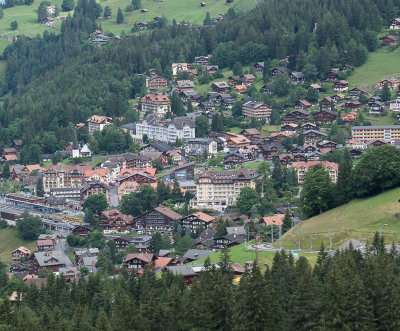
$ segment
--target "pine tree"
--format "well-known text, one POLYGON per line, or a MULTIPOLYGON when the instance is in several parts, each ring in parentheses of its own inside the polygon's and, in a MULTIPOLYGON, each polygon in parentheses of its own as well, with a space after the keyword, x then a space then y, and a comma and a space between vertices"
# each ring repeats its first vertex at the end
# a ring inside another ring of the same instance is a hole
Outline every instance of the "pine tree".
POLYGON ((3 179, 7 179, 10 178, 10 167, 9 163, 5 163, 2 170, 2 177, 3 179))
POLYGON ((112 13, 111 8, 109 6, 105 6, 104 11, 104 15, 103 13, 104 18, 108 18, 111 17, 112 13))
POLYGON ((63 0, 61 7, 64 12, 73 10, 75 6, 74 0, 63 0))
POLYGON ((121 24, 125 21, 124 20, 123 14, 121 8, 118 8, 117 17, 117 21, 116 19, 117 24, 121 24))
POLYGON ((292 220, 291 218, 289 209, 286 209, 285 218, 284 216, 282 223, 283 221, 282 228, 282 233, 284 233, 288 231, 291 228, 292 224, 292 220))
POLYGON ((352 172, 352 168, 351 164, 345 161, 343 161, 339 164, 338 179, 336 186, 336 195, 335 193, 336 204, 339 205, 346 203, 351 200, 351 192, 352 176, 351 178, 352 172))
POLYGON ((381 95, 382 101, 389 101, 391 98, 391 93, 387 83, 385 83, 382 89, 381 95))
POLYGON ((36 189, 36 193, 38 197, 44 197, 44 190, 43 179, 41 178, 39 178, 37 182, 36 189))

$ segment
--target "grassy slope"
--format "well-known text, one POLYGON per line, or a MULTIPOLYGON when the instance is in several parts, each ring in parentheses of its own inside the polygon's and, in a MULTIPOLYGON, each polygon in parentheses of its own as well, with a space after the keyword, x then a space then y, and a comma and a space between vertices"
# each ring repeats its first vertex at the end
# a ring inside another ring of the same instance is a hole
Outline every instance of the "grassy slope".
MULTIPOLYGON (((373 197, 354 200, 347 204, 336 208, 307 220, 301 224, 302 249, 310 249, 310 236, 312 233, 313 239, 313 248, 318 250, 323 240, 325 247, 329 247, 329 226, 332 226, 333 247, 337 247, 346 240, 350 238, 372 238, 375 232, 382 226, 382 232, 387 242, 398 242, 400 235, 400 219, 393 215, 400 213, 400 204, 398 201, 400 197, 400 188, 396 188, 373 197)), ((283 236, 284 247, 297 247, 298 232, 298 228, 296 227, 283 236)))
POLYGON ((9 228, 0 229, 0 260, 6 263, 11 263, 11 251, 12 251, 20 246, 24 246, 32 251, 36 250, 36 241, 27 241, 20 239, 17 235, 17 230, 9 228))
POLYGON ((350 87, 361 86, 367 86, 371 88, 380 80, 386 77, 400 75, 400 68, 399 64, 400 60, 400 48, 398 48, 394 51, 390 52, 388 46, 383 48, 379 48, 376 52, 370 53, 368 59, 364 65, 356 69, 348 79, 350 87))
MULTIPOLYGON (((231 261, 244 265, 246 261, 255 261, 255 250, 245 250, 245 244, 241 244, 233 247, 230 250, 231 261)), ((259 251, 259 259, 261 267, 265 267, 265 263, 272 264, 274 256, 275 256, 276 252, 272 251, 259 251)), ((315 264, 317 258, 317 254, 313 253, 301 253, 298 255, 307 257, 311 265, 315 264)), ((219 262, 220 258, 220 254, 221 253, 217 252, 209 256, 212 263, 213 262, 219 262)), ((205 258, 193 262, 192 264, 204 263, 205 258)))

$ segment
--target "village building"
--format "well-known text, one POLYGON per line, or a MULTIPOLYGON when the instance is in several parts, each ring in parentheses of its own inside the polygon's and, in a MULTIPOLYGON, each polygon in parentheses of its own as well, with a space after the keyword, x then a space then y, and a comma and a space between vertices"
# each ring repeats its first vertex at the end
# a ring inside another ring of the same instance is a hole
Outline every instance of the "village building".
POLYGON ((258 62, 253 65, 253 66, 257 72, 263 72, 264 68, 264 62, 258 62))
POLYGON ((313 114, 313 115, 315 123, 320 124, 332 124, 337 119, 338 113, 330 110, 325 109, 313 114))
POLYGON ((233 167, 242 166, 246 159, 247 158, 243 155, 237 152, 232 152, 234 153, 229 153, 224 156, 223 160, 223 164, 225 169, 229 169, 233 167))
POLYGON ((134 253, 136 254, 127 254, 127 255, 123 262, 123 266, 129 270, 133 270, 138 271, 145 268, 146 267, 150 268, 153 267, 156 257, 152 254, 140 254, 134 253))
POLYGON ((271 70, 271 75, 274 76, 279 73, 290 74, 290 70, 286 67, 277 67, 271 70))
POLYGON ((159 115, 164 115, 171 111, 171 102, 166 93, 156 92, 155 93, 146 95, 142 98, 141 99, 141 108, 143 112, 147 112, 149 111, 159 115))
POLYGON ((11 252, 12 261, 13 263, 20 262, 22 258, 27 258, 31 255, 31 251, 27 248, 23 246, 21 246, 11 252))
POLYGON ((344 80, 339 80, 334 82, 333 89, 336 91, 344 91, 348 90, 348 81, 344 80))
POLYGON ((400 18, 395 18, 391 20, 389 24, 389 28, 392 29, 400 29, 400 18))
POLYGON ((266 226, 270 226, 273 225, 279 227, 281 227, 283 224, 283 220, 285 216, 285 214, 275 214, 275 215, 267 217, 263 217, 262 220, 262 221, 266 226))
POLYGON ((241 188, 248 186, 255 188, 255 179, 257 178, 257 174, 253 171, 242 168, 241 170, 235 171, 231 170, 219 171, 215 171, 207 170, 202 172, 198 177, 196 181, 196 198, 191 201, 192 206, 196 208, 210 208, 220 210, 222 210, 236 203, 236 200, 240 193, 241 188))
POLYGON ((252 118, 253 117, 257 119, 264 119, 268 122, 269 122, 271 114, 272 108, 264 103, 262 102, 249 101, 245 103, 244 103, 242 107, 242 113, 244 117, 252 118))
POLYGON ((67 255, 63 251, 53 250, 46 251, 33 253, 29 259, 29 270, 31 274, 37 275, 40 270, 49 270, 54 272, 58 272, 60 268, 65 268, 63 267, 71 266, 71 262, 67 255))
POLYGON ((186 63, 172 63, 171 67, 173 76, 176 77, 179 72, 183 72, 188 71, 188 64, 186 63))
POLYGON ((291 72, 289 75, 289 76, 293 82, 294 83, 304 83, 305 81, 305 77, 303 73, 301 72, 291 72))
POLYGON ((390 35, 383 37, 381 40, 381 46, 394 46, 398 44, 398 38, 396 36, 392 35, 390 35))
POLYGON ((190 156, 199 157, 203 157, 207 152, 208 157, 210 157, 218 152, 217 147, 217 142, 212 138, 193 138, 187 140, 184 149, 185 147, 185 153, 190 156))
POLYGON ((146 85, 149 90, 166 89, 168 85, 168 80, 165 78, 155 75, 146 79, 146 85))
POLYGON ((307 109, 313 106, 312 105, 309 101, 302 99, 304 100, 299 100, 295 102, 295 108, 298 109, 307 109))
POLYGON ((304 181, 306 173, 310 168, 311 167, 318 165, 320 165, 324 168, 329 172, 329 176, 333 184, 337 182, 338 174, 338 164, 336 163, 325 161, 312 161, 310 162, 296 162, 292 163, 291 167, 296 171, 299 185, 302 185, 304 181))
POLYGON ((106 197, 107 201, 109 201, 109 189, 108 185, 103 183, 99 181, 91 181, 84 183, 80 189, 80 195, 81 195, 80 199, 83 203, 88 197, 95 195, 102 194, 106 197))
POLYGON ((400 138, 400 125, 391 125, 393 126, 387 125, 389 126, 352 126, 352 139, 364 141, 377 140, 375 139, 381 140, 387 143, 391 143, 400 138))
POLYGON ((195 62, 196 64, 206 66, 208 63, 210 57, 208 56, 197 56, 199 57, 195 57, 195 62))
POLYGON ((68 166, 61 164, 46 166, 43 172, 43 180, 44 190, 48 192, 53 188, 80 188, 85 182, 85 171, 93 169, 89 166, 82 165, 68 166))
POLYGON ((211 228, 215 219, 215 218, 202 212, 196 212, 186 216, 185 216, 180 219, 180 223, 182 227, 188 230, 193 233, 197 233, 198 231, 211 228))
POLYGON ((310 114, 308 111, 302 110, 298 109, 300 110, 296 110, 284 116, 284 117, 281 122, 282 124, 286 124, 293 123, 295 124, 299 122, 304 122, 304 123, 309 121, 310 114))
POLYGON ((214 82, 211 87, 214 92, 221 93, 225 93, 228 89, 229 91, 230 86, 225 82, 214 82))
POLYGON ((152 234, 158 232, 162 234, 166 233, 171 234, 173 230, 175 222, 179 220, 182 216, 170 209, 166 207, 160 205, 152 210, 145 213, 139 216, 135 220, 136 224, 134 230, 136 233, 143 234, 152 234))
POLYGON ((91 135, 96 131, 102 131, 107 125, 112 124, 112 118, 110 117, 102 116, 98 115, 94 115, 87 120, 88 126, 89 135, 91 135))

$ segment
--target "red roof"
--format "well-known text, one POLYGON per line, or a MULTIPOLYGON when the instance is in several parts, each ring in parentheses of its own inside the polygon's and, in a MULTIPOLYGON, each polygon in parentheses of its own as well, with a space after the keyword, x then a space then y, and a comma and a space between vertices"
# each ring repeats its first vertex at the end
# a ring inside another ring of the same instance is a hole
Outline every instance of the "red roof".
POLYGON ((331 167, 335 169, 336 170, 338 170, 339 165, 337 163, 326 161, 311 161, 307 162, 296 162, 292 163, 292 167, 296 169, 298 169, 302 167, 306 168, 308 170, 310 167, 318 165, 322 165, 325 168, 331 167))
POLYGON ((275 215, 267 217, 263 217, 262 219, 265 224, 268 225, 272 225, 281 226, 283 223, 283 219, 285 216, 285 214, 275 214, 275 215))
POLYGON ((154 256, 154 254, 139 254, 135 253, 137 254, 127 254, 127 255, 124 261, 125 262, 129 261, 136 258, 146 263, 150 263, 152 260, 154 256))

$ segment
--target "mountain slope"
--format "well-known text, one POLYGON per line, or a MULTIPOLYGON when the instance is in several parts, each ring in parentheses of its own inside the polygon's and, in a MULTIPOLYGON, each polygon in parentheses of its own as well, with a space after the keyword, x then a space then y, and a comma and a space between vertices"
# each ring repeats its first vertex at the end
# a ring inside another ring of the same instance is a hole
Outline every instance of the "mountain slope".
MULTIPOLYGON (((362 238, 367 239, 372 237, 376 231, 380 231, 380 226, 387 242, 393 241, 398 242, 400 239, 400 218, 396 217, 395 214, 400 214, 400 188, 396 188, 375 196, 362 199, 355 199, 347 204, 328 211, 305 221, 301 224, 301 249, 310 249, 310 236, 313 235, 313 249, 319 249, 323 240, 325 247, 329 247, 329 227, 332 226, 332 237, 333 247, 336 247, 349 238, 362 238)), ((298 228, 295 227, 283 236, 283 245, 285 248, 298 247, 298 228)))

